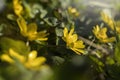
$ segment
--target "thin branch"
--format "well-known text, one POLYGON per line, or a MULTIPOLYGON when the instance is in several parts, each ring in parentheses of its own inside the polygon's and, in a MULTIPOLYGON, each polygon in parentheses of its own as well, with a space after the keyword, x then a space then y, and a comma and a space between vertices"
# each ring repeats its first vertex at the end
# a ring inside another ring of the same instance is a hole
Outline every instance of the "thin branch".
POLYGON ((105 48, 100 45, 96 44, 89 40, 80 36, 79 35, 79 39, 83 40, 85 43, 101 51, 107 55, 109 54, 109 51, 105 48))

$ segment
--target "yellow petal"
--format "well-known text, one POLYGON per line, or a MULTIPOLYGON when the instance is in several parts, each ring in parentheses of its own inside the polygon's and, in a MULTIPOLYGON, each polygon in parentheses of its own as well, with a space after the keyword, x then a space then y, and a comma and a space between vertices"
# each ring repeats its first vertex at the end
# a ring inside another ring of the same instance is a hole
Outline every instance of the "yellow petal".
POLYGON ((110 37, 109 39, 108 37, 108 42, 113 42, 117 39, 114 37, 110 37))
POLYGON ((35 40, 43 41, 47 41, 49 39, 47 38, 39 38, 39 37, 35 40))
POLYGON ((45 37, 49 35, 46 31, 46 30, 42 31, 39 31, 37 35, 40 37, 45 37))
POLYGON ((28 23, 27 32, 29 33, 36 34, 37 32, 37 27, 36 23, 30 23, 29 25, 28 23))
POLYGON ((101 33, 106 33, 107 32, 107 28, 105 27, 103 28, 101 28, 101 33))
POLYGON ((18 0, 13 0, 13 5, 14 11, 17 16, 20 16, 22 12, 23 8, 20 1, 18 0))
POLYGON ((117 33, 120 33, 120 25, 115 27, 117 28, 116 29, 117 33))
POLYGON ((75 53, 79 55, 84 53, 84 50, 75 48, 71 48, 75 53))
POLYGON ((113 42, 117 39, 114 37, 110 37, 112 38, 108 38, 101 40, 101 42, 105 43, 112 42, 113 42))
POLYGON ((100 30, 100 28, 97 24, 94 28, 93 26, 93 33, 96 35, 100 30))
POLYGON ((34 62, 33 64, 32 62, 32 66, 38 66, 42 64, 46 61, 46 58, 44 57, 39 57, 35 59, 34 62))
POLYGON ((117 33, 120 33, 120 21, 116 21, 115 24, 117 26, 115 26, 117 33))
POLYGON ((23 9, 24 8, 20 5, 17 5, 14 7, 14 11, 17 16, 20 16, 23 9))
POLYGON ((76 40, 77 42, 78 37, 77 34, 74 34, 72 35, 70 40, 74 43, 76 40))
POLYGON ((16 52, 12 49, 9 49, 9 53, 11 57, 18 59, 20 62, 24 62, 25 61, 25 57, 16 52))
POLYGON ((85 45, 84 45, 82 40, 78 40, 80 41, 76 41, 74 44, 74 48, 85 48, 85 45))
POLYGON ((32 41, 37 39, 37 34, 27 33, 27 36, 28 40, 32 41))
POLYGON ((41 41, 45 41, 49 38, 45 37, 50 34, 46 33, 46 31, 40 31, 41 32, 38 32, 36 41, 37 40, 41 41))
POLYGON ((34 60, 37 56, 37 51, 31 51, 28 56, 28 60, 34 60))
POLYGON ((68 45, 75 42, 75 40, 76 42, 78 38, 77 34, 72 34, 74 35, 68 35, 66 38, 66 42, 68 45))
POLYGON ((73 33, 74 32, 74 28, 72 28, 69 33, 69 35, 70 37, 73 33))
POLYGON ((104 39, 108 37, 106 33, 107 32, 107 28, 101 28, 101 29, 99 33, 100 38, 104 39))
POLYGON ((36 67, 40 67, 46 60, 46 58, 44 57, 39 57, 31 61, 27 61, 25 64, 26 67, 31 69, 36 67))
POLYGON ((20 29, 21 34, 24 36, 26 36, 27 32, 27 26, 26 22, 23 17, 19 17, 17 20, 18 25, 20 29))
POLYGON ((68 34, 68 30, 65 26, 63 33, 64 33, 64 37, 66 37, 68 34))
POLYGON ((11 57, 7 54, 3 54, 1 57, 1 61, 2 60, 6 61, 10 63, 14 63, 14 60, 10 58, 11 57))
POLYGON ((107 15, 103 12, 101 12, 101 16, 103 21, 108 24, 111 29, 114 30, 114 24, 115 24, 113 20, 107 15))
POLYGON ((32 41, 33 40, 45 41, 49 38, 45 37, 49 34, 45 32, 47 31, 43 31, 37 32, 37 25, 34 23, 30 23, 32 24, 29 24, 27 28, 26 37, 28 37, 28 40, 32 41))

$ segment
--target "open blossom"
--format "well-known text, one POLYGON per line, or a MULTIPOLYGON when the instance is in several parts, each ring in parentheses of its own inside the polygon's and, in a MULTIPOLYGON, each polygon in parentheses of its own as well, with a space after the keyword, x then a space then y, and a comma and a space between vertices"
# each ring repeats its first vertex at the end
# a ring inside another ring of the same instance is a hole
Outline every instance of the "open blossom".
POLYGON ((112 37, 108 38, 107 33, 106 35, 107 29, 106 27, 101 28, 97 25, 93 28, 93 32, 96 38, 101 42, 105 43, 110 42, 114 42, 115 41, 115 37, 112 37))
POLYGON ((17 60, 27 68, 33 70, 38 70, 42 67, 47 65, 42 65, 45 63, 46 59, 45 57, 37 57, 37 52, 34 50, 29 53, 28 56, 20 55, 20 54, 16 52, 11 48, 12 49, 9 49, 8 53, 3 54, 1 57, 2 60, 8 62, 12 64, 14 64, 16 61, 17 60))
POLYGON ((84 53, 84 50, 83 50, 85 47, 85 45, 84 45, 82 40, 78 40, 78 38, 77 34, 72 33, 74 32, 74 28, 71 29, 69 33, 67 28, 64 28, 64 32, 63 30, 64 36, 61 38, 66 42, 66 46, 70 49, 74 51, 75 53, 79 54, 84 53))
POLYGON ((19 17, 17 20, 18 25, 20 29, 20 31, 23 36, 28 38, 28 40, 33 41, 33 40, 46 41, 47 39, 47 37, 45 36, 49 35, 45 32, 47 31, 43 31, 37 32, 37 27, 36 23, 31 23, 27 25, 26 22, 23 17, 19 17))

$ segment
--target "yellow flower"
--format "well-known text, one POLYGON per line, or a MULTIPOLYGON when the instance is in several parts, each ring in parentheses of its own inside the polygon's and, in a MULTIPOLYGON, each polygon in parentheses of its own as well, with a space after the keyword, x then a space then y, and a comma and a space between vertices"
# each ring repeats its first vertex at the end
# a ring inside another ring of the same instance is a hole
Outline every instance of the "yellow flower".
POLYGON ((67 28, 64 28, 63 34, 65 35, 61 38, 66 42, 66 46, 78 54, 84 53, 84 50, 83 50, 85 47, 85 45, 84 45, 82 40, 78 40, 78 38, 77 34, 73 34, 74 30, 74 28, 71 29, 69 33, 67 28))
POLYGON ((101 16, 103 21, 108 24, 108 25, 111 29, 117 31, 115 32, 120 33, 120 22, 118 21, 111 20, 113 19, 111 18, 103 12, 101 12, 101 16))
POLYGON ((115 41, 115 37, 111 37, 109 39, 106 33, 107 32, 107 28, 103 27, 105 28, 101 28, 97 25, 93 28, 93 32, 96 37, 99 41, 104 43, 111 42, 115 41))
POLYGON ((36 40, 45 41, 47 40, 46 36, 49 34, 46 34, 46 31, 43 31, 37 32, 37 25, 35 23, 31 23, 27 25, 26 22, 23 17, 19 17, 17 20, 18 25, 20 29, 20 31, 23 36, 29 38, 27 39, 31 41, 36 40))
POLYGON ((14 13, 18 16, 20 16, 23 10, 23 8, 21 4, 21 1, 19 0, 13 0, 13 5, 14 13))
POLYGON ((68 29, 66 28, 65 27, 63 33, 64 31, 64 35, 63 39, 66 43, 67 41, 67 46, 72 43, 74 43, 77 39, 77 37, 78 39, 77 34, 73 34, 74 30, 73 28, 71 29, 69 33, 68 34, 68 29))
POLYGON ((31 51, 33 52, 30 52, 27 58, 28 58, 26 62, 24 63, 25 65, 28 69, 32 69, 35 70, 36 68, 36 70, 40 69, 40 66, 45 66, 41 64, 45 63, 46 59, 45 57, 37 57, 37 52, 35 51, 31 51))
POLYGON ((68 13, 76 17, 80 16, 79 15, 79 12, 75 9, 77 8, 69 7, 68 8, 68 13))
POLYGON ((46 59, 45 57, 37 57, 37 52, 36 51, 32 51, 27 55, 29 56, 25 56, 21 55, 13 50, 14 49, 9 49, 9 50, 8 54, 3 54, 1 57, 1 59, 12 64, 16 63, 15 62, 15 60, 17 60, 27 68, 33 70, 39 70, 45 66, 47 65, 42 65, 45 63, 46 59))

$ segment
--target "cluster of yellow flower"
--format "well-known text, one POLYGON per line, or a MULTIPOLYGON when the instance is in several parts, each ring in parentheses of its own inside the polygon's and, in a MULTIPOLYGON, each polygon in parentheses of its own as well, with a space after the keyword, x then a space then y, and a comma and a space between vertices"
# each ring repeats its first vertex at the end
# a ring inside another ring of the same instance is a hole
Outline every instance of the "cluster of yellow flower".
MULTIPOLYGON (((18 16, 17 21, 18 25, 20 29, 20 32, 22 36, 27 37, 28 40, 30 41, 37 40, 41 41, 45 41, 49 38, 46 37, 48 34, 44 31, 37 32, 37 24, 35 23, 31 23, 27 25, 27 24, 24 18, 22 17, 23 7, 21 4, 21 1, 19 0, 13 0, 13 5, 14 13, 18 16)), ((16 63, 18 61, 26 67, 26 68, 34 70, 40 70, 40 68, 47 66, 44 64, 46 60, 46 58, 44 57, 37 57, 37 51, 34 50, 34 51, 29 52, 27 56, 25 55, 21 55, 17 52, 15 51, 11 48, 6 52, 8 53, 3 53, 5 54, 1 55, 1 59, 8 62, 12 64, 16 63)), ((67 28, 65 28, 64 31, 64 35, 63 39, 66 43, 66 46, 78 54, 84 53, 84 50, 83 50, 85 47, 85 45, 84 45, 82 40, 78 40, 78 38, 77 34, 73 34, 74 30, 74 28, 71 29, 69 33, 67 28)), ((71 8, 67 9, 73 14, 75 14, 75 16, 78 16, 78 11, 77 13, 76 9, 71 8)))
MULTIPOLYGON (((19 25, 20 32, 22 36, 27 37, 28 40, 31 41, 37 40, 41 41, 45 41, 49 38, 46 37, 48 34, 44 31, 37 32, 37 25, 36 23, 32 23, 28 24, 27 23, 24 18, 23 16, 22 18, 23 7, 20 0, 13 0, 13 5, 14 13, 18 16, 17 21, 18 27, 19 25)), ((1 59, 8 62, 12 64, 16 62, 16 60, 20 62, 22 64, 27 68, 30 69, 37 70, 44 66, 47 66, 45 65, 41 65, 45 63, 46 59, 45 57, 37 57, 37 51, 34 51, 36 50, 30 52, 27 56, 23 55, 21 55, 13 50, 14 49, 10 48, 9 51, 1 56, 1 59)), ((62 39, 66 42, 67 49, 68 48, 72 50, 77 54, 80 55, 80 54, 84 54, 85 52, 84 47, 85 49, 85 46, 83 42, 83 41, 78 39, 78 35, 75 33, 74 32, 74 28, 73 26, 71 30, 70 28, 70 31, 65 27, 63 31, 63 35, 62 39)), ((92 29, 93 33, 99 41, 103 43, 113 42, 117 39, 114 37, 108 37, 107 32, 107 28, 105 27, 101 27, 97 25, 92 29)), ((118 22, 114 22, 110 17, 103 13, 101 13, 102 18, 104 22, 108 24, 112 30, 116 30, 118 34, 119 32, 120 34, 120 27, 116 24, 118 24, 118 22)), ((78 16, 79 14, 79 13, 75 8, 69 7, 68 9, 68 13, 74 16, 78 16)))
MULTIPOLYGON (((33 40, 46 41, 47 39, 47 37, 45 37, 49 34, 46 34, 46 31, 43 31, 37 32, 37 27, 36 23, 31 23, 27 25, 25 20, 21 15, 21 14, 23 10, 23 8, 21 4, 21 1, 17 0, 13 0, 13 8, 15 13, 18 17, 17 22, 20 29, 21 35, 23 35, 23 36, 28 38, 28 40, 33 41, 33 40)), ((21 55, 13 50, 14 49, 10 48, 9 51, 1 56, 1 59, 8 62, 12 64, 15 63, 16 59, 18 61, 26 67, 26 68, 34 70, 40 70, 40 68, 42 68, 46 66, 46 67, 48 66, 42 64, 45 63, 46 59, 45 57, 37 57, 37 51, 33 50, 35 51, 32 51, 26 56, 21 55)))
POLYGON ((65 26, 63 33, 65 35, 61 38, 66 42, 66 46, 72 50, 76 53, 79 54, 84 53, 84 50, 83 50, 85 47, 85 45, 84 45, 82 40, 78 40, 78 35, 76 34, 74 34, 74 28, 71 29, 69 33, 68 30, 65 26))
POLYGON ((45 41, 48 39, 46 37, 47 35, 45 31, 37 32, 37 27, 36 23, 31 23, 27 25, 25 20, 21 15, 21 14, 23 10, 23 8, 21 4, 21 1, 17 0, 13 0, 13 6, 15 14, 18 16, 17 22, 20 29, 20 31, 23 36, 29 38, 27 39, 31 41, 36 40, 45 41))
MULTIPOLYGON (((101 42, 105 43, 112 42, 116 41, 116 38, 114 37, 110 37, 109 39, 106 33, 107 33, 107 27, 105 27, 99 28, 101 27, 97 25, 97 27, 96 25, 93 29, 93 32, 97 39, 101 42)), ((120 34, 120 22, 119 21, 115 21, 103 12, 101 12, 101 17, 104 22, 108 24, 108 25, 111 29, 112 30, 119 34, 120 34)))

